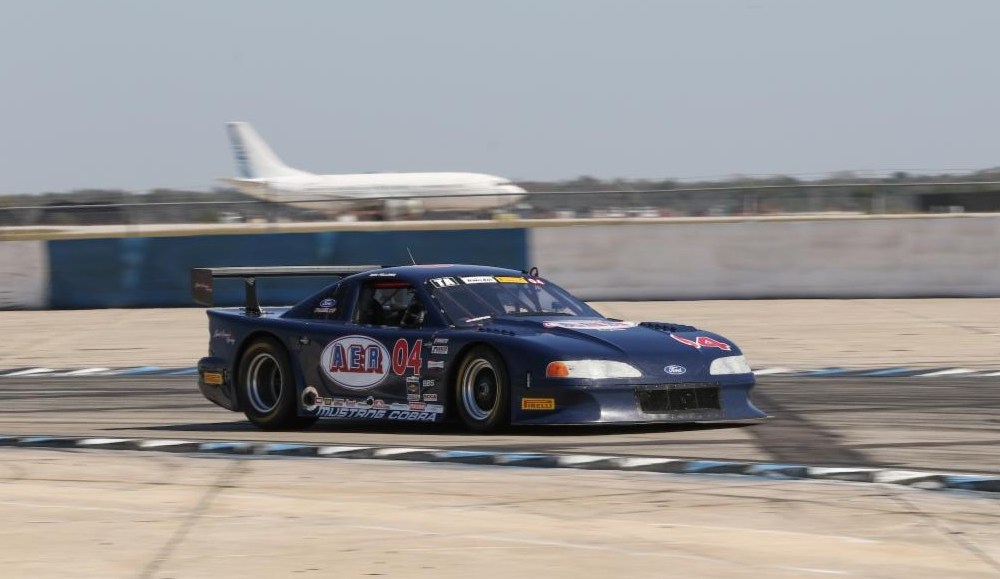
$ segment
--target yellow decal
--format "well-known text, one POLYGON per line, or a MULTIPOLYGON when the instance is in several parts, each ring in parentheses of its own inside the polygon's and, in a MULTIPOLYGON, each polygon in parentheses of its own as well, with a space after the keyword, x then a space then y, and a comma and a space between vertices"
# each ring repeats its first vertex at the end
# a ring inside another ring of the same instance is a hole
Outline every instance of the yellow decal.
POLYGON ((223 385, 223 375, 218 372, 203 372, 203 380, 205 384, 212 385, 223 385))
POLYGON ((521 410, 555 410, 555 400, 551 398, 521 398, 521 410))
POLYGON ((501 276, 496 276, 495 278, 497 282, 504 283, 508 283, 527 284, 528 282, 525 278, 521 277, 501 276))

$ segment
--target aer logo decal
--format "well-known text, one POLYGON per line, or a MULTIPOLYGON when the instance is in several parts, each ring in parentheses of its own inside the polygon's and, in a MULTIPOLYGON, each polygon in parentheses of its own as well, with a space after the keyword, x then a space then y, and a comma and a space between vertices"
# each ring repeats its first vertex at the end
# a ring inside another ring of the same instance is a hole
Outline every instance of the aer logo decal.
POLYGON ((383 344, 368 337, 357 335, 352 335, 337 339, 326 346, 321 355, 320 364, 324 373, 337 384, 349 389, 362 390, 375 386, 384 380, 390 369, 390 354, 383 344))
POLYGON ((422 358, 423 340, 415 340, 411 346, 406 339, 401 338, 396 341, 391 353, 382 343, 367 336, 352 335, 335 340, 327 345, 320 356, 320 364, 324 374, 339 385, 351 390, 364 390, 378 385, 387 377, 390 371, 399 376, 411 375, 419 377, 423 362, 422 358))

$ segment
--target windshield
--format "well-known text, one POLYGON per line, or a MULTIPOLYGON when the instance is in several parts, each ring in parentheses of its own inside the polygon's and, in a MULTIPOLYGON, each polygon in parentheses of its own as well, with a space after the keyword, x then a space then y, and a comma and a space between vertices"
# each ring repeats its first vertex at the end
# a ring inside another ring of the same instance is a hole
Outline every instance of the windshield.
POLYGON ((489 319, 504 316, 555 315, 573 316, 604 317, 560 288, 540 278, 524 276, 457 276, 437 278, 428 281, 432 294, 455 325, 473 325, 489 319))

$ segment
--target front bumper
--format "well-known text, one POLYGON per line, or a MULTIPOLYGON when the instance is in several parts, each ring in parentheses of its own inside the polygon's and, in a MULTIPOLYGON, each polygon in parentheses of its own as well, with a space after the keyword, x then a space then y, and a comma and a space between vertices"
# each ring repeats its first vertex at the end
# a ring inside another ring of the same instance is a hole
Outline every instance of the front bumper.
POLYGON ((759 420, 768 416, 754 405, 749 396, 755 382, 751 376, 742 380, 728 379, 724 381, 646 384, 594 385, 551 385, 521 389, 512 396, 511 422, 515 424, 534 425, 538 424, 555 425, 610 423, 617 424, 731 422, 759 420))

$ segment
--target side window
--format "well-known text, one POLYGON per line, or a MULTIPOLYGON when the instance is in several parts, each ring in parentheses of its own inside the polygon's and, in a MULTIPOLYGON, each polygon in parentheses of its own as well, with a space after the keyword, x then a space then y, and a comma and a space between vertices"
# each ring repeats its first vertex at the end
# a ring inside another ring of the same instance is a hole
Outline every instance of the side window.
POLYGON ((340 283, 335 286, 323 297, 315 304, 311 312, 311 317, 315 319, 325 319, 330 320, 342 318, 342 309, 346 304, 346 284, 340 283))
POLYGON ((369 281, 362 286, 352 320, 357 324, 403 327, 418 327, 422 325, 426 309, 413 286, 406 282, 396 281, 369 281))

